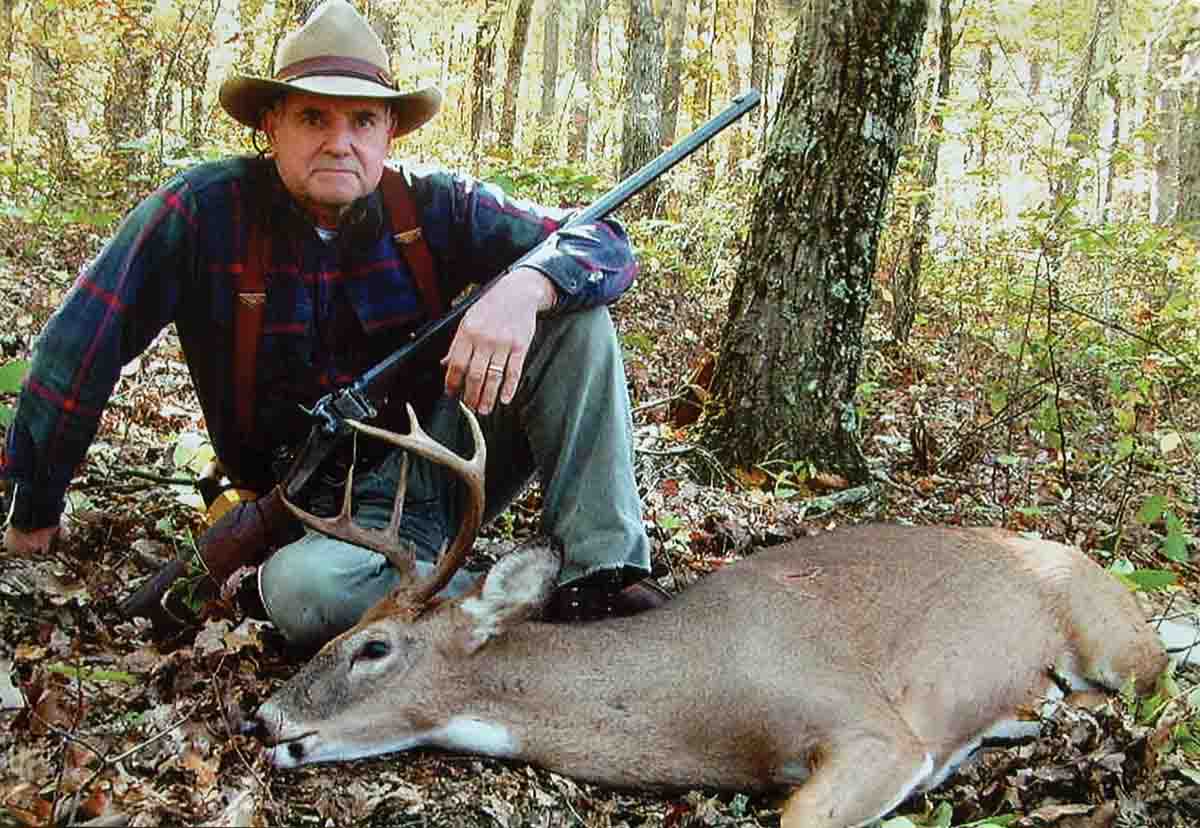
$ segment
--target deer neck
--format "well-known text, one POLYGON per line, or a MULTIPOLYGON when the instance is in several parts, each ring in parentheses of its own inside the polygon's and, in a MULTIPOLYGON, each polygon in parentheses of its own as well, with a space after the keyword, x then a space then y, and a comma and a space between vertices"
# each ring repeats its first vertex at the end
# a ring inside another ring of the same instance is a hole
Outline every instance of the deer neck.
POLYGON ((679 637, 673 636, 675 649, 661 646, 664 634, 653 625, 634 624, 634 618, 583 625, 523 624, 484 646, 465 664, 474 691, 472 702, 459 707, 434 742, 440 746, 535 762, 587 779, 622 784, 675 784, 658 768, 665 741, 677 741, 686 735, 669 723, 679 724, 679 713, 662 710, 663 705, 689 705, 679 686, 697 690, 680 672, 686 670, 686 657, 680 658, 679 637), (615 750, 625 758, 618 769, 598 758, 615 750), (652 670, 646 668, 646 651, 657 653, 652 670), (645 744, 653 753, 641 754, 645 744))

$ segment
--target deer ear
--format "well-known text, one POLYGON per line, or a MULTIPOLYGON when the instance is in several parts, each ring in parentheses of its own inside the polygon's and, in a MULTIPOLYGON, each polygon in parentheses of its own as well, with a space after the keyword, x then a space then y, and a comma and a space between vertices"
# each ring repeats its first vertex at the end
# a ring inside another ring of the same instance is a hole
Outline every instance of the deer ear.
POLYGON ((474 651, 509 627, 524 620, 538 611, 549 598, 556 583, 561 563, 560 554, 550 542, 542 540, 525 545, 499 560, 488 573, 478 594, 464 599, 459 607, 472 619, 473 624, 468 643, 468 650, 474 651))

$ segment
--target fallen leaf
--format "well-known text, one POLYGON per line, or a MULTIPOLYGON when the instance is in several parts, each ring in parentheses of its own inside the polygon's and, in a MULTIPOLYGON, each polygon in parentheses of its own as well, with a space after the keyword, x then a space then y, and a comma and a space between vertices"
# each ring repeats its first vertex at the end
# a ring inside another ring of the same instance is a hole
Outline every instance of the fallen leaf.
POLYGON ((206 620, 203 627, 196 637, 193 647, 195 654, 202 657, 226 652, 225 637, 232 629, 232 623, 224 618, 216 620, 206 620))
POLYGON ((262 633, 271 624, 265 621, 247 618, 233 630, 224 635, 223 640, 229 652, 236 653, 249 648, 261 653, 263 649, 262 633))
POLYGON ((30 724, 30 732, 36 736, 45 736, 55 729, 70 731, 78 724, 86 710, 86 705, 73 692, 68 699, 61 688, 51 685, 40 696, 34 708, 34 715, 30 724))
POLYGON ((196 774, 197 787, 202 791, 210 790, 216 785, 219 759, 213 760, 207 759, 194 749, 187 749, 181 759, 181 765, 196 774))
POLYGON ((844 477, 833 473, 821 472, 814 475, 809 482, 813 489, 824 491, 840 491, 849 488, 849 481, 844 477))
POLYGON ((232 828, 257 828, 265 824, 262 812, 262 804, 255 789, 251 788, 227 794, 228 803, 222 813, 215 818, 211 824, 215 826, 228 826, 232 828))
POLYGON ((13 661, 6 659, 0 659, 0 710, 11 709, 19 709, 24 707, 24 697, 14 684, 12 680, 12 673, 13 661))

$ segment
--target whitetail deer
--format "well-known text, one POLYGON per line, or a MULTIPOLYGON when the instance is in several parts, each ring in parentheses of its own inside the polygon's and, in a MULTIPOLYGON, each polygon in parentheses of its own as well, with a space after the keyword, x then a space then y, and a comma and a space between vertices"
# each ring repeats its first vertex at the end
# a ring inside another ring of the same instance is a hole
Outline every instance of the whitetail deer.
MULTIPOLYGON (((530 544, 497 562, 476 593, 454 601, 430 600, 439 580, 399 591, 369 611, 356 627, 327 644, 300 672, 258 709, 254 724, 279 767, 356 758, 426 745, 533 762, 569 775, 613 786, 792 787, 781 821, 785 828, 841 828, 865 824, 898 806, 912 791, 936 785, 986 737, 1028 732, 1042 699, 1085 687, 1150 689, 1168 664, 1164 648, 1127 590, 1079 550, 998 530, 874 525, 840 530, 766 549, 703 578, 664 607, 641 615, 580 625, 549 625, 530 620, 554 587, 560 558, 548 545, 530 544)), ((473 465, 422 437, 392 441, 454 466, 482 498, 480 445, 473 465)), ((473 539, 481 509, 475 508, 446 557, 461 556, 473 539)))

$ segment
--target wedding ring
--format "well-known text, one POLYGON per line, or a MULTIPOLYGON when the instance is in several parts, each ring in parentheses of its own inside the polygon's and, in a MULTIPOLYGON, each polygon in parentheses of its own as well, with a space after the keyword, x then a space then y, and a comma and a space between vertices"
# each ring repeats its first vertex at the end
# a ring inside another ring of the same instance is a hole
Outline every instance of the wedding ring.
POLYGON ((505 370, 503 367, 495 364, 489 364, 486 370, 490 373, 494 372, 495 373, 503 374, 505 370))

